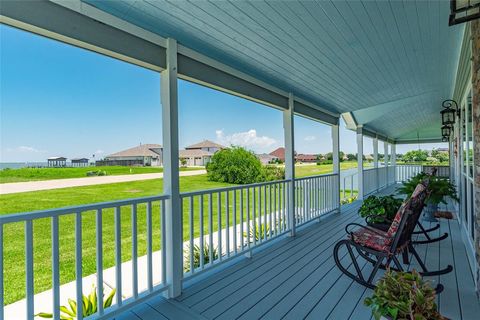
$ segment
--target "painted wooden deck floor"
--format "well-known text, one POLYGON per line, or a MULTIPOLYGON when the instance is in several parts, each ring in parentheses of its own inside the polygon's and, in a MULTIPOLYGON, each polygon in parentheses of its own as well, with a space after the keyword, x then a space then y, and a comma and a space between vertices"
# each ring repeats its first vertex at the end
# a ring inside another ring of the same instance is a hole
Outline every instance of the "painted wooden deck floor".
MULTIPOLYGON (((173 300, 158 298, 152 300, 123 315, 118 319, 310 319, 371 319, 371 313, 363 304, 364 298, 371 294, 371 290, 366 289, 341 273, 335 265, 332 255, 334 243, 345 237, 344 226, 351 222, 361 222, 356 213, 360 202, 342 207, 342 214, 331 215, 320 222, 299 231, 296 237, 283 239, 261 252, 186 289, 181 297, 173 300)), ((443 220, 438 235, 448 232, 450 236, 443 241, 428 245, 418 245, 417 249, 432 269, 438 269, 450 264, 454 266, 454 271, 444 276, 431 278, 445 285, 445 291, 437 298, 441 313, 451 319, 476 319, 480 313, 480 304, 475 295, 473 277, 468 265, 459 227, 456 220, 443 220)), ((393 192, 393 187, 381 192, 389 194, 393 192)), ((363 265, 365 269, 371 265, 363 265)))

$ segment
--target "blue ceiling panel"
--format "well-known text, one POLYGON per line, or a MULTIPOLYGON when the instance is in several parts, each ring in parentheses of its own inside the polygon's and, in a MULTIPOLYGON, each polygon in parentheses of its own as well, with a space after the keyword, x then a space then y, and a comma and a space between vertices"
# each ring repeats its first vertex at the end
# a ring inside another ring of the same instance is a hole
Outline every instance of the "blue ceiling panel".
POLYGON ((180 1, 152 0, 136 1, 118 0, 114 1, 84 0, 84 2, 164 37, 172 37, 185 46, 279 88, 335 112, 352 112, 359 123, 392 138, 416 136, 431 138, 439 136, 441 101, 452 97, 464 25, 448 27, 449 1, 195 1, 180 1))

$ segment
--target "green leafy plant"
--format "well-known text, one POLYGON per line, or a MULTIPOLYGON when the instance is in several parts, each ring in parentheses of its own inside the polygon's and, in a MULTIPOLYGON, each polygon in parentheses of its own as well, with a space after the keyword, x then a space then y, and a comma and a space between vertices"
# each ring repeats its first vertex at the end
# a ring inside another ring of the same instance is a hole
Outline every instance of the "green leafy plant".
MULTIPOLYGON (((84 317, 88 316, 93 315, 97 312, 98 300, 96 287, 93 284, 90 294, 87 296, 83 295, 82 302, 82 308, 83 312, 82 313, 84 317)), ((73 299, 68 299, 69 306, 60 306, 60 320, 72 320, 76 318, 77 314, 77 302, 73 299)), ((104 294, 103 308, 105 309, 111 306, 116 291, 114 288, 107 297, 104 294)), ((34 315, 43 318, 53 318, 53 313, 42 313, 44 312, 34 315)))
POLYGON ((428 282, 423 280, 419 274, 414 270, 411 272, 395 272, 388 270, 384 276, 379 280, 372 296, 365 299, 364 303, 372 309, 372 313, 375 319, 378 320, 383 316, 395 320, 441 320, 445 319, 437 310, 437 306, 435 302, 436 296, 435 291, 428 282))
POLYGON ((408 197, 411 196, 417 185, 426 179, 428 180, 428 189, 430 193, 428 198, 426 200, 427 203, 432 204, 437 204, 442 203, 446 204, 445 197, 449 197, 454 200, 458 202, 458 199, 456 191, 455 186, 451 183, 445 178, 434 176, 428 175, 422 172, 403 183, 402 187, 398 189, 399 193, 407 195, 408 197))
POLYGON ((249 232, 244 232, 244 237, 247 238, 250 243, 254 242, 254 238, 256 242, 257 241, 263 240, 265 238, 265 234, 268 236, 270 232, 270 228, 269 225, 261 224, 262 225, 256 224, 254 229, 252 224, 251 226, 250 224, 249 232))
POLYGON ((394 220, 395 215, 402 203, 402 199, 395 198, 391 195, 385 196, 377 196, 371 195, 364 200, 358 212, 361 217, 373 216, 369 222, 378 223, 394 220))
MULTIPOLYGON (((201 266, 201 252, 202 251, 199 245, 195 244, 193 248, 193 268, 195 269, 201 266)), ((203 263, 206 264, 210 263, 210 246, 205 243, 203 247, 203 263)), ((190 269, 190 251, 188 247, 185 251, 184 266, 184 271, 189 273, 190 269)), ((217 260, 219 257, 218 247, 214 247, 212 251, 212 255, 213 261, 217 260)))
POLYGON ((343 205, 344 204, 349 204, 353 202, 357 199, 357 196, 352 196, 350 197, 346 197, 348 198, 341 199, 340 203, 343 205))

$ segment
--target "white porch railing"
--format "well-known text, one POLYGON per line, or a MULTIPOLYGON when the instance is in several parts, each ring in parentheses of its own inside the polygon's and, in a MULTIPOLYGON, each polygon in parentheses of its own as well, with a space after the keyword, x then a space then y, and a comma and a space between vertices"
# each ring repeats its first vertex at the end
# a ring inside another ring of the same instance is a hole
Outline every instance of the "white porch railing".
MULTIPOLYGON (((0 288, 2 293, 0 297, 0 315, 4 315, 4 276, 9 271, 3 269, 4 230, 10 225, 24 223, 25 255, 26 318, 32 320, 36 311, 34 303, 34 236, 33 227, 35 223, 48 223, 45 219, 50 221, 52 247, 52 307, 54 314, 54 319, 59 319, 60 303, 60 224, 63 229, 70 228, 70 234, 74 234, 75 251, 76 301, 78 307, 82 305, 83 291, 82 278, 84 274, 82 267, 82 261, 85 265, 82 239, 87 231, 82 226, 93 224, 95 229, 95 242, 96 286, 98 300, 96 317, 107 317, 122 311, 137 302, 167 289, 165 269, 165 257, 161 257, 161 267, 154 269, 152 261, 153 235, 152 219, 155 214, 155 219, 161 227, 159 239, 160 247, 164 247, 165 239, 164 225, 165 217, 165 202, 169 197, 163 195, 64 208, 0 216, 0 288), (104 238, 113 233, 114 237, 113 243, 107 243, 106 247, 114 247, 115 283, 116 292, 113 307, 103 310, 104 280, 104 238), (138 249, 139 231, 138 216, 139 211, 145 214, 146 232, 140 235, 146 242, 147 266, 145 271, 147 276, 147 285, 145 289, 139 291, 138 282, 139 277, 138 266, 138 249), (131 274, 125 275, 122 271, 122 242, 131 243, 131 274), (131 297, 124 297, 122 286, 122 280, 124 276, 131 277, 131 297), (127 237, 122 236, 122 218, 130 216, 131 229, 127 237), (155 278, 160 280, 154 284, 154 272, 161 272, 155 278), (107 223, 103 221, 113 221, 113 226, 107 223)), ((83 319, 82 308, 78 308, 77 319, 83 319)), ((9 235, 10 240, 14 235, 9 235)))
POLYGON ((397 165, 396 168, 396 176, 395 180, 398 182, 402 182, 407 180, 411 178, 421 172, 422 172, 422 166, 420 165, 397 165))
MULTIPOLYGON (((169 196, 164 195, 49 210, 0 216, 0 291, 4 293, 5 279, 9 281, 8 270, 4 270, 4 239, 12 239, 13 224, 24 224, 26 289, 25 310, 26 318, 30 319, 39 311, 54 310, 54 318, 59 319, 60 295, 60 258, 66 252, 60 252, 60 247, 65 229, 72 229, 68 233, 73 235, 75 257, 73 263, 75 267, 75 297, 77 304, 81 306, 85 285, 81 279, 93 271, 98 299, 98 311, 92 318, 104 318, 111 317, 169 288, 166 276, 167 245, 166 230, 166 202, 170 201, 169 196), (34 238, 38 237, 37 223, 43 226, 42 237, 46 236, 52 239, 52 277, 51 304, 47 309, 44 305, 35 305, 34 288, 34 258, 34 238), (116 293, 113 306, 103 310, 103 293, 108 287, 115 287, 116 293), (131 259, 128 274, 122 268, 126 258, 131 259), (106 277, 115 279, 111 286, 104 285, 106 277), (95 266, 94 270, 85 271, 85 264, 95 266), (106 272, 104 268, 115 267, 115 277, 111 271, 106 272), (139 268, 139 260, 146 261, 145 268, 139 268), (131 254, 122 251, 126 244, 131 254), (153 253, 153 247, 162 249, 153 253), (132 280, 125 285, 125 278, 132 280), (147 255, 139 258, 139 252, 147 255)), ((340 197, 338 174, 328 174, 298 179, 277 181, 184 193, 180 194, 183 221, 184 257, 184 278, 188 278, 239 255, 250 253, 253 248, 278 237, 291 230, 289 216, 294 215, 294 225, 302 225, 338 209, 340 197), (294 213, 289 212, 290 193, 295 199, 294 213)), ((0 319, 5 314, 4 294, 0 296, 0 319)), ((82 319, 81 308, 77 318, 82 319)))
POLYGON ((368 169, 364 169, 363 172, 363 180, 364 194, 367 195, 372 193, 377 190, 378 190, 379 186, 378 185, 378 180, 379 168, 370 168, 368 169))
MULTIPOLYGON (((288 215, 289 195, 292 184, 290 180, 275 181, 185 193, 181 194, 184 221, 183 222, 184 229, 187 233, 188 244, 184 249, 184 278, 189 278, 225 261, 243 254, 250 254, 252 249, 266 242, 281 236, 290 230, 288 215)), ((302 225, 338 208, 339 204, 338 178, 337 174, 331 174, 295 179, 294 186, 295 208, 295 222, 296 226, 302 225)))

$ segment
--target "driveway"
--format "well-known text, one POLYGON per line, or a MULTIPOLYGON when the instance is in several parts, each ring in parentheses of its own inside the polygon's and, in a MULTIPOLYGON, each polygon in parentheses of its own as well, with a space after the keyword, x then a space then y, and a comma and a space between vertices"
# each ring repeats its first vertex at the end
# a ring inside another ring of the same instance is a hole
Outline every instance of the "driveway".
MULTIPOLYGON (((22 182, 0 184, 0 195, 7 194, 54 189, 83 186, 87 186, 104 184, 137 181, 163 178, 163 173, 150 173, 146 174, 123 175, 109 176, 103 176, 65 179, 59 179, 42 181, 22 182)), ((180 171, 179 176, 190 176, 206 174, 206 170, 193 170, 191 171, 180 171)))

